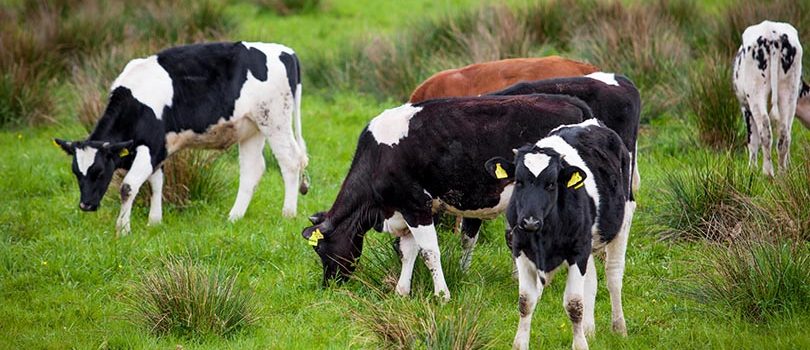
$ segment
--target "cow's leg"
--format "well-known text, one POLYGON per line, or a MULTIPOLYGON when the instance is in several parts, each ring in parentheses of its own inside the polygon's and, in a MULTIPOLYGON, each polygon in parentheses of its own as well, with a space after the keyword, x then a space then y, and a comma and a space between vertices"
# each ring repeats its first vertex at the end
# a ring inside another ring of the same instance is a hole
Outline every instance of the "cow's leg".
POLYGON ((634 192, 638 191, 640 187, 640 174, 638 168, 638 161, 637 163, 638 152, 637 141, 635 147, 631 154, 633 170, 632 184, 632 188, 634 192))
POLYGON ((530 334, 532 317, 537 301, 541 296, 543 291, 543 284, 540 280, 541 275, 543 275, 542 271, 538 271, 534 263, 529 260, 523 252, 514 260, 517 270, 519 289, 518 309, 520 318, 513 344, 513 349, 528 349, 529 338, 530 334))
POLYGON ((302 154, 296 141, 291 132, 289 134, 285 133, 278 133, 268 138, 269 144, 278 163, 285 186, 282 215, 286 217, 294 217, 297 212, 297 204, 301 175, 306 162, 306 157, 302 154))
POLYGON ((152 161, 149 147, 143 145, 136 147, 136 154, 131 167, 124 178, 120 190, 122 204, 116 224, 116 230, 119 235, 125 235, 131 232, 130 219, 131 211, 133 203, 141 186, 153 173, 152 161))
POLYGON ((413 234, 407 234, 399 238, 399 250, 401 253, 401 259, 402 267, 399 279, 396 288, 396 292, 400 295, 405 296, 410 293, 413 270, 417 255, 419 251, 419 248, 413 234))
POLYGON ((590 337, 595 335, 595 303, 597 291, 597 273, 592 254, 588 260, 585 277, 584 294, 583 328, 585 335, 590 337))
POLYGON ((771 158, 772 135, 771 133, 770 118, 767 112, 767 108, 763 98, 763 101, 750 104, 754 124, 756 124, 759 137, 759 140, 763 155, 763 162, 762 169, 764 174, 771 176, 773 176, 773 168, 771 158))
POLYGON ((569 265, 568 277, 563 300, 563 306, 572 323, 573 339, 572 349, 579 350, 588 349, 588 345, 585 336, 583 324, 583 318, 585 303, 584 297, 585 289, 585 274, 583 274, 578 265, 575 263, 569 265))
POLYGON ((790 151, 792 124, 796 112, 799 89, 801 82, 798 76, 794 78, 788 75, 784 81, 780 82, 779 87, 778 105, 781 115, 779 119, 774 121, 777 126, 777 150, 779 161, 780 173, 786 171, 789 165, 790 159, 790 151))
POLYGON ((162 220, 162 191, 164 179, 162 168, 158 168, 149 178, 149 182, 152 190, 149 215, 149 225, 158 225, 162 220))
POLYGON ((463 254, 461 258, 460 264, 462 271, 467 271, 471 263, 473 249, 475 247, 482 222, 480 219, 468 218, 462 218, 461 230, 462 234, 461 239, 462 240, 463 254))
POLYGON ((410 230, 418 246, 427 267, 431 272, 434 285, 434 294, 440 297, 446 301, 450 299, 450 294, 445 280, 441 263, 440 252, 438 242, 437 233, 432 222, 426 225, 420 225, 415 227, 408 224, 410 230))
POLYGON ((626 336, 626 326, 623 312, 621 296, 625 263, 625 259, 626 251, 631 224, 636 205, 636 202, 626 202, 625 206, 623 222, 618 234, 606 247, 606 252, 605 271, 608 290, 610 295, 612 311, 612 325, 613 331, 626 336))
POLYGON ((265 161, 262 152, 265 136, 260 133, 257 133, 239 142, 239 152, 240 174, 238 193, 234 204, 229 214, 229 220, 233 222, 243 217, 251 200, 256 187, 260 180, 265 168, 265 161))
POLYGON ((750 109, 746 102, 741 108, 747 128, 749 161, 748 163, 750 168, 756 168, 758 164, 757 162, 758 152, 760 144, 758 123, 754 120, 750 109))

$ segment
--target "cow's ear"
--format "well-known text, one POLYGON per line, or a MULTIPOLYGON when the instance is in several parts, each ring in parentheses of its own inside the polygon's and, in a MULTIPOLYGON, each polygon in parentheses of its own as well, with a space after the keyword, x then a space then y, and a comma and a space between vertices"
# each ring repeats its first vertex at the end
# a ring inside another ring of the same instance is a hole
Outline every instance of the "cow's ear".
POLYGON ((113 155, 116 155, 121 158, 128 156, 133 152, 132 147, 134 143, 132 140, 120 142, 112 143, 108 143, 103 146, 106 151, 113 155))
POLYGON ((312 226, 305 228, 302 232, 302 237, 306 240, 309 245, 313 246, 317 246, 320 240, 325 238, 324 232, 322 229, 321 225, 312 226))
POLYGON ((68 155, 73 155, 75 152, 75 147, 74 142, 70 141, 67 141, 56 138, 54 138, 53 141, 54 145, 58 146, 59 147, 68 155))
POLYGON ((488 174, 499 180, 513 178, 514 176, 514 166, 513 162, 506 159, 502 157, 495 157, 490 159, 484 164, 488 174))
POLYGON ((326 215, 325 217, 326 213, 322 211, 313 214, 308 218, 313 225, 317 225, 325 221, 326 215))
POLYGON ((578 189, 582 187, 587 176, 585 172, 581 168, 574 166, 567 166, 560 171, 558 179, 563 184, 568 188, 574 189, 578 189))

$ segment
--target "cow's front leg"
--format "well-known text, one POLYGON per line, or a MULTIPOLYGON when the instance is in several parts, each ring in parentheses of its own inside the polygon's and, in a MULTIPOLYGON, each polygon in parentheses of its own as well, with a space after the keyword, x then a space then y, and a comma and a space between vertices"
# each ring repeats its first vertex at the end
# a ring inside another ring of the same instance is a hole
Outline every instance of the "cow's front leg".
POLYGON ((626 202, 623 222, 618 234, 606 247, 605 272, 607 281, 607 285, 610 296, 612 309, 612 325, 613 331, 622 335, 627 335, 626 325, 623 313, 622 300, 622 293, 623 277, 625 266, 625 258, 630 228, 636 205, 635 202, 626 202))
POLYGON ((419 247, 412 233, 402 236, 399 240, 399 250, 401 253, 401 259, 402 267, 399 279, 396 288, 397 294, 404 296, 409 295, 411 288, 411 284, 414 266, 417 255, 419 251, 419 247))
POLYGON ((480 219, 468 218, 462 218, 461 229, 462 234, 461 236, 463 252, 460 263, 462 271, 467 271, 471 263, 472 254, 475 247, 482 222, 480 219))
POLYGON ((125 177, 121 186, 120 191, 122 204, 116 225, 116 230, 119 235, 125 235, 131 232, 130 219, 131 211, 133 203, 142 184, 151 176, 153 171, 151 155, 149 147, 143 145, 136 147, 136 155, 131 167, 125 177))
POLYGON ((149 217, 149 225, 158 225, 162 220, 162 191, 164 179, 162 168, 158 168, 149 178, 152 191, 151 197, 149 217))
POLYGON ((434 294, 446 301, 450 299, 450 293, 445 280, 441 263, 440 252, 438 244, 437 232, 428 214, 427 224, 415 226, 411 226, 411 223, 408 223, 409 228, 420 250, 423 258, 427 267, 431 273, 434 285, 434 294))
POLYGON ((239 153, 240 175, 238 193, 234 204, 229 214, 229 220, 233 222, 243 217, 251 200, 257 184, 258 184, 265 169, 265 161, 262 152, 265 138, 263 134, 258 133, 239 142, 239 153))
MULTIPOLYGON (((563 300, 563 305, 572 323, 573 339, 572 349, 577 350, 581 350, 588 349, 588 345, 584 334, 583 323, 583 317, 585 305, 584 295, 585 287, 585 274, 580 268, 579 264, 575 263, 569 265, 568 277, 563 300)), ((583 262, 583 267, 587 267, 587 262, 583 262)))
POLYGON ((519 323, 513 344, 513 349, 528 349, 529 338, 530 334, 532 317, 537 300, 541 297, 543 290, 543 283, 540 278, 543 273, 537 270, 535 264, 528 259, 523 252, 514 260, 517 271, 519 286, 518 310, 520 315, 519 323))

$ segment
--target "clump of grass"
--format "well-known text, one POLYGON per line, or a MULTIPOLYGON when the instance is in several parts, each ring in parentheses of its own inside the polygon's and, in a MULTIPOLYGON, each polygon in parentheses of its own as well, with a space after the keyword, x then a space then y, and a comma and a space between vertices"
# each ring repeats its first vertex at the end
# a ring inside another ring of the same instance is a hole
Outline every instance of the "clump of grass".
POLYGON ((810 147, 804 145, 803 152, 797 158, 794 154, 791 166, 786 173, 780 175, 773 182, 767 193, 763 207, 764 215, 775 224, 771 227, 778 228, 780 236, 788 240, 805 242, 810 241, 810 196, 810 147))
POLYGON ((436 305, 435 300, 420 298, 408 299, 387 293, 366 281, 362 281, 371 294, 363 296, 346 291, 347 296, 358 306, 349 309, 348 314, 360 324, 360 336, 382 348, 405 349, 421 348, 430 349, 488 349, 494 347, 494 342, 489 332, 490 322, 481 317, 482 303, 479 297, 471 297, 476 300, 452 301, 446 305, 436 305))
POLYGON ((803 1, 781 0, 762 1, 756 0, 744 0, 740 1, 728 2, 726 7, 721 12, 721 18, 712 22, 714 26, 711 31, 713 38, 712 42, 725 57, 733 57, 740 45, 743 31, 749 26, 757 24, 766 19, 772 21, 789 22, 798 30, 800 39, 810 37, 810 28, 804 24, 810 22, 810 3, 803 1))
POLYGON ((711 311, 720 313, 729 312, 755 322, 766 322, 776 317, 788 317, 793 314, 806 313, 810 308, 810 289, 806 283, 810 278, 810 249, 804 243, 769 242, 765 240, 741 240, 730 246, 715 246, 701 256, 704 267, 701 272, 693 275, 694 282, 690 287, 692 296, 705 305, 711 311))
POLYGON ((187 338, 203 338, 212 336, 227 337, 250 326, 257 321, 257 313, 252 292, 237 285, 238 273, 221 268, 210 269, 188 259, 167 258, 162 261, 162 266, 146 274, 135 286, 130 302, 134 312, 133 321, 149 329, 152 333, 160 336, 170 334, 187 338))
POLYGON ((321 0, 254 0, 253 2, 260 7, 270 9, 282 16, 286 16, 301 13, 307 13, 317 11, 321 6, 321 0))
POLYGON ((718 241, 731 241, 739 237, 743 231, 742 223, 751 216, 752 212, 758 209, 752 198, 762 190, 756 172, 742 170, 727 158, 704 158, 703 165, 683 172, 673 174, 667 178, 661 207, 657 217, 664 228, 663 233, 665 238, 708 239, 718 241))
POLYGON ((707 55, 703 57, 701 67, 691 71, 690 76, 690 90, 687 104, 691 111, 701 141, 704 145, 716 148, 728 148, 741 146, 745 139, 741 120, 742 116, 732 85, 732 77, 731 60, 724 58, 719 59, 714 55, 707 55))

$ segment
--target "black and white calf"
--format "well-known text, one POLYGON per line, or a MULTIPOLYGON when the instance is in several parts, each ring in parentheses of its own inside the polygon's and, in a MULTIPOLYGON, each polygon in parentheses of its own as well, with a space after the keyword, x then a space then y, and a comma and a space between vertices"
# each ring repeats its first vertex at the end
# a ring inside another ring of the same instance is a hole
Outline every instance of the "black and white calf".
POLYGON ((802 49, 796 29, 788 23, 764 21, 762 23, 748 27, 743 33, 741 46, 736 55, 733 70, 733 86, 746 122, 748 133, 749 166, 756 167, 758 160, 758 149, 762 147, 763 157, 762 169, 765 174, 773 176, 774 172, 771 160, 772 126, 778 138, 777 147, 780 169, 785 170, 789 163, 792 124, 794 116, 798 113, 802 122, 810 128, 810 97, 801 79, 802 67, 802 49), (769 94, 771 106, 770 115, 768 111, 769 94), (797 99, 799 106, 797 110, 797 99))
POLYGON ((122 204, 116 227, 121 234, 129 232, 132 203, 142 184, 149 179, 153 191, 149 216, 150 224, 160 223, 162 217, 161 202, 163 180, 162 163, 169 155, 184 148, 224 148, 239 142, 240 180, 238 195, 229 216, 230 221, 242 218, 265 168, 262 151, 266 141, 277 159, 285 185, 285 195, 282 213, 287 217, 296 215, 297 191, 305 193, 308 187, 303 175, 308 161, 305 144, 301 134, 300 111, 301 93, 300 66, 294 51, 279 44, 236 42, 200 44, 170 48, 151 56, 130 61, 112 84, 108 105, 94 130, 85 141, 55 140, 64 151, 73 157, 73 167, 81 192, 80 209, 87 211, 96 211, 116 169, 128 170, 120 189, 122 204))
POLYGON ((400 237, 402 269, 396 290, 401 295, 409 295, 413 268, 419 250, 432 274, 435 294, 446 298, 450 296, 444 277, 432 214, 441 209, 460 216, 482 219, 494 218, 504 210, 512 192, 511 182, 502 171, 496 179, 489 177, 483 163, 494 156, 508 156, 513 148, 541 138, 558 125, 580 122, 591 115, 589 108, 579 99, 560 95, 523 95, 450 98, 424 101, 413 105, 409 104, 387 110, 372 120, 360 135, 352 164, 333 205, 328 212, 312 215, 313 226, 304 229, 302 235, 312 245, 322 261, 325 283, 332 278, 346 279, 350 276, 362 251, 364 235, 371 227, 400 237))
POLYGON ((514 178, 515 186, 506 214, 508 229, 513 230, 512 253, 518 270, 520 319, 513 347, 525 350, 528 346, 532 314, 546 282, 547 274, 565 262, 569 269, 563 304, 573 326, 573 349, 588 349, 585 335, 594 333, 594 308, 596 292, 596 271, 591 251, 604 248, 606 252, 606 272, 612 307, 613 331, 626 334, 621 298, 621 292, 627 242, 635 206, 631 185, 631 160, 627 149, 617 134, 596 119, 590 119, 579 124, 560 127, 538 142, 516 150, 514 163, 501 157, 491 159, 485 164, 491 175, 497 176, 497 169, 505 169, 509 177, 514 178))

